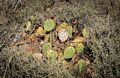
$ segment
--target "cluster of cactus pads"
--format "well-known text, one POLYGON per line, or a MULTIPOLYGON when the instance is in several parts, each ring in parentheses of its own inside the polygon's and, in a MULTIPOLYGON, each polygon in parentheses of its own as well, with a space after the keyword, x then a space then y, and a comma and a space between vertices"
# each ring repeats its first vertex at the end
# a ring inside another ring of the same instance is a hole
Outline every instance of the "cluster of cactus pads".
MULTIPOLYGON (((81 32, 78 32, 82 34, 82 35, 79 34, 75 36, 72 34, 76 32, 74 28, 75 27, 66 22, 62 22, 61 24, 57 24, 55 20, 53 19, 46 19, 43 23, 43 25, 38 27, 38 28, 33 31, 35 32, 30 35, 31 38, 37 38, 39 36, 43 38, 44 36, 44 39, 38 38, 41 40, 39 40, 41 47, 43 56, 45 56, 50 62, 54 62, 60 59, 61 58, 63 58, 62 61, 69 60, 67 59, 72 59, 77 54, 83 53, 84 51, 86 39, 89 38, 89 30, 85 28, 83 28, 81 32), (61 57, 60 55, 61 53, 61 57)), ((83 59, 79 59, 81 60, 77 60, 79 61, 73 65, 74 69, 79 69, 80 72, 84 70, 86 63, 85 65, 86 61, 83 59)), ((27 28, 27 30, 29 30, 28 27, 29 28, 31 24, 27 23, 29 24, 27 28)))

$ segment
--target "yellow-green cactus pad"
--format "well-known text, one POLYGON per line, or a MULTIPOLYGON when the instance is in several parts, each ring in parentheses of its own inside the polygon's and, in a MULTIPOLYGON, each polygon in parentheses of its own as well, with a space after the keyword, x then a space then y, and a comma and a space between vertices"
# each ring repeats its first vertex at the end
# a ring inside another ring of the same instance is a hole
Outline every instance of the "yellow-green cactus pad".
POLYGON ((83 52, 85 46, 81 43, 77 44, 75 48, 76 50, 76 52, 83 52))
POLYGON ((64 59, 68 59, 72 58, 75 54, 75 50, 74 47, 67 47, 64 51, 64 59))
POLYGON ((42 45, 42 49, 43 53, 45 53, 46 55, 47 50, 51 49, 52 47, 51 43, 45 43, 42 45))
POLYGON ((83 37, 88 38, 89 36, 89 30, 85 28, 85 30, 84 28, 82 32, 83 36, 83 37))
POLYGON ((72 42, 77 43, 82 43, 86 40, 84 39, 86 38, 80 37, 79 36, 75 38, 72 42))
POLYGON ((76 63, 74 67, 76 71, 77 69, 79 73, 80 73, 85 70, 86 66, 86 61, 84 60, 79 60, 77 64, 76 63))
POLYGON ((44 22, 44 27, 45 31, 50 31, 54 29, 56 25, 54 20, 50 19, 46 19, 44 22))
POLYGON ((73 30, 72 26, 67 26, 66 29, 69 34, 70 39, 72 36, 73 30))
POLYGON ((47 57, 50 61, 50 59, 54 59, 54 61, 57 57, 57 53, 51 49, 50 48, 47 52, 47 57))

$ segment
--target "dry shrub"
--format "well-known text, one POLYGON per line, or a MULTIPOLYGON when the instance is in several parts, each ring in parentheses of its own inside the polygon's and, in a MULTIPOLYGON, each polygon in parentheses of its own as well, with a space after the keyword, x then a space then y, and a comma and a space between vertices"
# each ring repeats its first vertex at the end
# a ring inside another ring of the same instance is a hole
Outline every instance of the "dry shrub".
MULTIPOLYGON (((115 19, 119 17, 120 17, 120 16, 112 15, 111 14, 111 12, 113 12, 112 14, 115 12, 111 11, 105 18, 103 17, 94 16, 94 17, 93 21, 91 18, 92 21, 91 26, 92 24, 92 28, 90 28, 91 35, 90 42, 92 42, 88 44, 91 48, 93 52, 93 55, 95 59, 94 60, 93 67, 94 67, 96 71, 97 77, 102 78, 119 78, 120 76, 120 48, 119 41, 120 43, 119 33, 120 35, 120 24, 118 19, 115 19)), ((115 14, 117 14, 116 12, 115 14)))
POLYGON ((33 57, 33 56, 29 54, 31 53, 23 52, 19 52, 13 51, 13 50, 8 52, 8 50, 6 53, 5 49, 0 55, 1 56, 0 59, 0 77, 7 78, 73 78, 71 74, 66 70, 65 70, 64 66, 60 63, 54 62, 56 63, 52 63, 50 64, 45 58, 44 61, 41 61, 34 58, 33 57))
POLYGON ((38 65, 36 63, 32 57, 26 57, 26 55, 22 55, 22 56, 18 55, 12 58, 12 59, 9 63, 9 60, 13 54, 17 53, 8 49, 2 51, 2 49, 8 47, 8 44, 12 42, 16 37, 20 37, 14 33, 20 33, 24 30, 23 27, 24 23, 29 19, 31 15, 35 16, 35 18, 39 19, 40 17, 43 21, 46 18, 50 18, 50 16, 56 16, 57 18, 61 18, 66 19, 68 23, 71 18, 78 17, 79 21, 79 26, 84 25, 84 26, 89 28, 91 33, 90 40, 91 41, 87 44, 92 50, 94 59, 93 66, 96 71, 97 77, 98 78, 116 78, 120 77, 120 46, 119 44, 120 40, 119 36, 120 32, 120 0, 64 0, 59 0, 61 1, 55 0, 44 0, 46 1, 40 0, 25 0, 22 2, 23 0, 1 0, 0 8, 2 21, 2 23, 0 19, 0 47, 0 76, 4 76, 9 78, 12 77, 23 77, 23 76, 36 78, 39 77, 50 77, 54 76, 55 78, 59 77, 62 78, 65 73, 61 67, 58 71, 59 65, 50 65, 46 63, 45 63, 38 65), (21 1, 17 6, 16 1, 21 1), (4 73, 7 69, 6 74, 4 73), (18 6, 21 5, 20 7, 18 6))

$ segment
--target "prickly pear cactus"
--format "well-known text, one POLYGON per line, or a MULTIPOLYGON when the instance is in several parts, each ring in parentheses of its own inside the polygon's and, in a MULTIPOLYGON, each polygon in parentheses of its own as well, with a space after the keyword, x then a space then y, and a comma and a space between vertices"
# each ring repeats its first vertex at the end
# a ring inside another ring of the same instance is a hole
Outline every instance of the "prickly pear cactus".
POLYGON ((84 45, 82 43, 78 43, 80 44, 77 44, 75 48, 77 53, 78 51, 79 53, 83 52, 84 48, 84 45))
POLYGON ((82 60, 79 60, 77 64, 75 64, 74 68, 76 68, 74 69, 80 73, 84 71, 86 67, 86 61, 81 59, 82 60))
POLYGON ((68 25, 68 23, 64 22, 62 24, 61 23, 59 27, 66 29, 66 28, 68 25))
POLYGON ((47 58, 50 60, 51 59, 55 60, 57 57, 57 53, 51 49, 50 48, 47 52, 47 58))
POLYGON ((70 38, 72 37, 73 30, 72 26, 67 26, 66 29, 68 33, 70 38))
POLYGON ((82 37, 77 37, 72 41, 75 43, 82 43, 86 40, 82 37))
POLYGON ((50 19, 46 19, 44 22, 44 27, 45 31, 50 31, 54 29, 56 25, 54 20, 50 19))
POLYGON ((68 59, 72 58, 75 54, 75 50, 74 47, 67 47, 64 51, 64 59, 68 59))
POLYGON ((84 28, 82 32, 83 36, 83 37, 88 38, 90 33, 89 34, 89 30, 85 28, 84 28))
POLYGON ((51 43, 44 43, 42 46, 42 50, 44 54, 46 54, 48 50, 52 48, 52 47, 51 43))

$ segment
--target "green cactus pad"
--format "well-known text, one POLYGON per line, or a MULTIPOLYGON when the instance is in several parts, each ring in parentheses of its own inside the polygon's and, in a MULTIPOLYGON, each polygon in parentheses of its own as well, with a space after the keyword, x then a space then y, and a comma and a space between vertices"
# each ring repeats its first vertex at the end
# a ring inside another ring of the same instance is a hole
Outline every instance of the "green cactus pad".
POLYGON ((75 51, 74 47, 67 47, 64 51, 64 57, 65 59, 69 59, 73 57, 75 55, 75 51))
POLYGON ((80 73, 85 70, 86 66, 86 61, 84 60, 79 60, 77 64, 76 63, 74 67, 75 69, 76 70, 80 73))
POLYGON ((50 49, 47 51, 47 58, 50 59, 56 59, 57 57, 57 53, 54 51, 50 49))
POLYGON ((44 27, 45 31, 50 31, 54 29, 56 24, 55 25, 55 21, 51 19, 46 19, 44 22, 44 27))
POLYGON ((89 30, 85 28, 85 30, 84 28, 82 32, 83 36, 83 37, 88 38, 89 36, 89 30))
POLYGON ((73 30, 72 26, 67 26, 66 29, 69 34, 70 39, 72 36, 73 30))
POLYGON ((76 52, 83 52, 85 46, 81 43, 77 44, 75 48, 76 50, 76 52))
POLYGON ((52 48, 52 47, 51 43, 45 43, 42 45, 42 49, 43 53, 47 54, 46 53, 47 51, 52 48))

